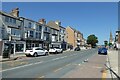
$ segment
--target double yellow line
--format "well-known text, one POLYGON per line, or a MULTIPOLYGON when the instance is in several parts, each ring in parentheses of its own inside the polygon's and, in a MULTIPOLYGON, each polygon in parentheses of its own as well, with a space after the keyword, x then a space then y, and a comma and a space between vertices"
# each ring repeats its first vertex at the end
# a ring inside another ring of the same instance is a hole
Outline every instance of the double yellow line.
POLYGON ((107 75, 107 71, 105 70, 103 70, 102 73, 102 80, 106 80, 107 75))

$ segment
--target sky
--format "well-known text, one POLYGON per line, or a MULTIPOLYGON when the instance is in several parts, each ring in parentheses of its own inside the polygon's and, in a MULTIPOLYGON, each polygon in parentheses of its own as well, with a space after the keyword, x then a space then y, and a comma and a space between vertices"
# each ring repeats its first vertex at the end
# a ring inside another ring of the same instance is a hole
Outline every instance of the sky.
POLYGON ((47 23, 48 22, 52 20, 53 21, 57 20, 61 21, 61 25, 64 27, 70 26, 78 30, 82 33, 83 33, 84 38, 87 39, 88 36, 92 34, 93 34, 98 37, 99 43, 97 44, 104 44, 104 41, 107 40, 109 41, 110 31, 112 32, 114 38, 115 36, 115 32, 118 28, 118 3, 116 2, 3 2, 2 5, 2 10, 8 13, 10 13, 12 9, 18 7, 20 12, 19 16, 24 17, 37 21, 42 18, 46 19, 47 23))

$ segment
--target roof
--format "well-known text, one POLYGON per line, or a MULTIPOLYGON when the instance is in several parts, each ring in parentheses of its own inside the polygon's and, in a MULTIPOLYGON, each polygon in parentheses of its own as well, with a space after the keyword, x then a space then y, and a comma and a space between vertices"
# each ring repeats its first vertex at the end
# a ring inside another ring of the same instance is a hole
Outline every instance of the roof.
POLYGON ((72 30, 80 34, 83 34, 81 32, 75 29, 70 26, 69 26, 72 30))
POLYGON ((18 17, 14 16, 9 13, 5 13, 7 12, 0 11, 0 14, 7 16, 18 19, 21 19, 18 17))
POLYGON ((61 26, 58 27, 66 29, 65 27, 61 26))
POLYGON ((59 30, 59 25, 57 25, 54 21, 50 21, 47 23, 47 27, 48 25, 49 27, 54 29, 59 30))

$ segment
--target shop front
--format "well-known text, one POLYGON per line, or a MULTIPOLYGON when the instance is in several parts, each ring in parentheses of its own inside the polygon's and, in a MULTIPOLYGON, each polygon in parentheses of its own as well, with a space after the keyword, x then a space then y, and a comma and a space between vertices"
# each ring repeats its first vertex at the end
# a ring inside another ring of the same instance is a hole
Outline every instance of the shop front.
POLYGON ((3 40, 2 51, 2 55, 4 56, 5 54, 5 56, 9 54, 9 53, 15 55, 18 53, 24 53, 26 48, 25 44, 26 46, 26 42, 22 41, 13 41, 3 40))

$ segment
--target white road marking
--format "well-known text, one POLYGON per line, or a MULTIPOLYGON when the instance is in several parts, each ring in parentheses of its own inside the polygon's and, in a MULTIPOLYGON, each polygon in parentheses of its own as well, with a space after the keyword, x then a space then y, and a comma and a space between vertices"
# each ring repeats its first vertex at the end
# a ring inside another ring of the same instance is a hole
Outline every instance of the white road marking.
POLYGON ((64 65, 67 66, 72 65, 70 64, 66 64, 68 65, 64 65))
POLYGON ((66 58, 68 56, 62 56, 64 57, 60 57, 60 59, 66 58))
POLYGON ((46 76, 40 76, 42 77, 38 77, 40 78, 44 78, 46 76))
POLYGON ((56 59, 51 59, 54 61, 59 59, 61 58, 54 58, 56 59))
POLYGON ((43 61, 41 61, 39 62, 33 63, 25 65, 12 68, 8 69, 7 69, 0 71, 1 72, 12 70, 25 67, 38 64, 43 63, 43 61))
POLYGON ((64 68, 59 68, 53 71, 56 72, 64 68))

